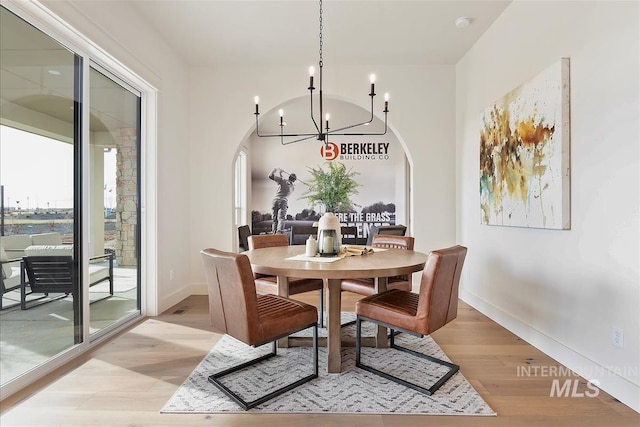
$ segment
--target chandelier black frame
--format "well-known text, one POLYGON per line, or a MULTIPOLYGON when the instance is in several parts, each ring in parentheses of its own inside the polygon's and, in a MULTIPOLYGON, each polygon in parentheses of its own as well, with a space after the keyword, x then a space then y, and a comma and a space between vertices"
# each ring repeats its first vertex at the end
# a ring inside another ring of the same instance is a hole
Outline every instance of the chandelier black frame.
POLYGON ((280 128, 280 134, 261 134, 259 128, 259 97, 255 96, 256 135, 259 137, 280 137, 281 144, 285 145, 315 138, 320 141, 327 144, 329 135, 352 136, 379 135, 385 135, 387 132, 387 115, 389 111, 388 105, 389 101, 389 94, 385 92, 384 117, 384 131, 380 132, 343 132, 346 130, 361 126, 367 125, 373 122, 374 118, 375 75, 371 73, 370 80, 371 85, 369 95, 371 103, 371 108, 369 120, 335 129, 330 129, 329 124, 329 113, 325 117, 325 128, 322 127, 323 109, 323 14, 322 0, 319 1, 319 101, 319 120, 315 120, 314 111, 313 92, 316 88, 314 86, 314 77, 315 71, 314 67, 309 67, 310 80, 308 89, 310 94, 310 113, 311 119, 315 127, 315 132, 311 133, 284 133, 284 113, 282 109, 279 110, 280 120, 279 124, 280 128), (285 142, 284 138, 297 138, 297 139, 285 142))

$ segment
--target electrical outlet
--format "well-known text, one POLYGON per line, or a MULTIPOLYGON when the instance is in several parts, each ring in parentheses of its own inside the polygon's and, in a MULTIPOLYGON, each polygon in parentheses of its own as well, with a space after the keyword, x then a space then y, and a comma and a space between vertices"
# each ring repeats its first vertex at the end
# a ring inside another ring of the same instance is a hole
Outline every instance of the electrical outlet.
POLYGON ((621 348, 623 348, 624 342, 624 338, 623 329, 617 327, 613 327, 612 330, 612 342, 614 346, 621 348))
POLYGON ((174 270, 172 269, 170 269, 169 273, 169 277, 171 281, 173 281, 175 276, 174 274, 174 270))

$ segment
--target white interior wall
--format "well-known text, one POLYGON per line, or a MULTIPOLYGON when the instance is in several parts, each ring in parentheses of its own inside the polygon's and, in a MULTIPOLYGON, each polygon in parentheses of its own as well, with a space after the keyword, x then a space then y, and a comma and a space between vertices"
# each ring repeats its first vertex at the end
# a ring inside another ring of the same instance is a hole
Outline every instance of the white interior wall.
POLYGON ((515 1, 456 66, 456 111, 458 178, 458 233, 461 242, 470 248, 463 276, 462 298, 549 355, 588 379, 599 379, 602 388, 636 410, 640 410, 640 380, 638 376, 640 357, 640 289, 638 268, 639 150, 639 2, 545 2, 515 1), (479 135, 481 110, 561 58, 570 57, 571 126, 571 230, 561 231, 490 226, 480 224, 479 177, 479 135), (623 328, 624 349, 612 345, 612 326, 623 328))

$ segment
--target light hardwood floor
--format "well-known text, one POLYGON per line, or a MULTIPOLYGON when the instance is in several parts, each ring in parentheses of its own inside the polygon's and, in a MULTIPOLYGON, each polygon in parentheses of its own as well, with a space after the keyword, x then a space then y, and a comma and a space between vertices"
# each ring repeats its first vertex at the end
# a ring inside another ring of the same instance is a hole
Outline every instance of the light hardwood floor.
MULTIPOLYGON (((310 415, 238 414, 227 415, 179 414, 159 414, 160 409, 221 336, 209 327, 206 296, 191 296, 159 317, 146 319, 67 366, 48 376, 23 392, 2 401, 0 426, 262 426, 328 426, 405 427, 430 425, 451 426, 576 426, 599 426, 640 427, 640 415, 603 392, 596 397, 549 397, 553 379, 562 377, 518 375, 518 367, 538 366, 542 367, 559 366, 556 362, 467 305, 461 302, 457 319, 432 335, 448 356, 461 367, 462 373, 497 413, 497 417, 319 414, 310 415)), ((344 294, 343 310, 352 310, 357 296, 344 294)), ((317 301, 316 292, 297 296, 312 305, 317 301)), ((581 379, 578 392, 589 392, 585 380, 581 379)))

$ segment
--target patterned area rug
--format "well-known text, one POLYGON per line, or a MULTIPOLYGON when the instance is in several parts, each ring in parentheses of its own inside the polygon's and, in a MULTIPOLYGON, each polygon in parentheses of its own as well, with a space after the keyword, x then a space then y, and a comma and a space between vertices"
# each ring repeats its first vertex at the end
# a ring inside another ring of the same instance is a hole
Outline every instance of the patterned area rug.
MULTIPOLYGON (((493 411, 459 372, 450 379, 433 396, 428 396, 355 367, 355 347, 342 348, 342 372, 338 374, 328 374, 326 366, 326 348, 319 347, 319 377, 247 412, 254 413, 290 412, 295 413, 350 413, 460 415, 475 415, 496 416, 493 411)), ((208 381, 208 376, 227 367, 269 352, 271 346, 252 348, 230 337, 225 335, 190 375, 161 410, 162 413, 214 413, 245 412, 208 381)), ((246 400, 252 400, 277 388, 286 382, 291 382, 312 372, 312 349, 308 347, 295 347, 278 350, 278 356, 235 374, 225 377, 224 382, 246 400)), ((363 348, 362 362, 425 386, 433 384, 438 377, 440 366, 398 350, 370 348, 363 348)), ((444 360, 449 360, 436 343, 430 337, 418 338, 403 333, 395 337, 398 344, 444 360)), ((342 335, 355 335, 355 325, 342 328, 342 335)), ((373 325, 363 324, 363 335, 373 336, 373 325)))

